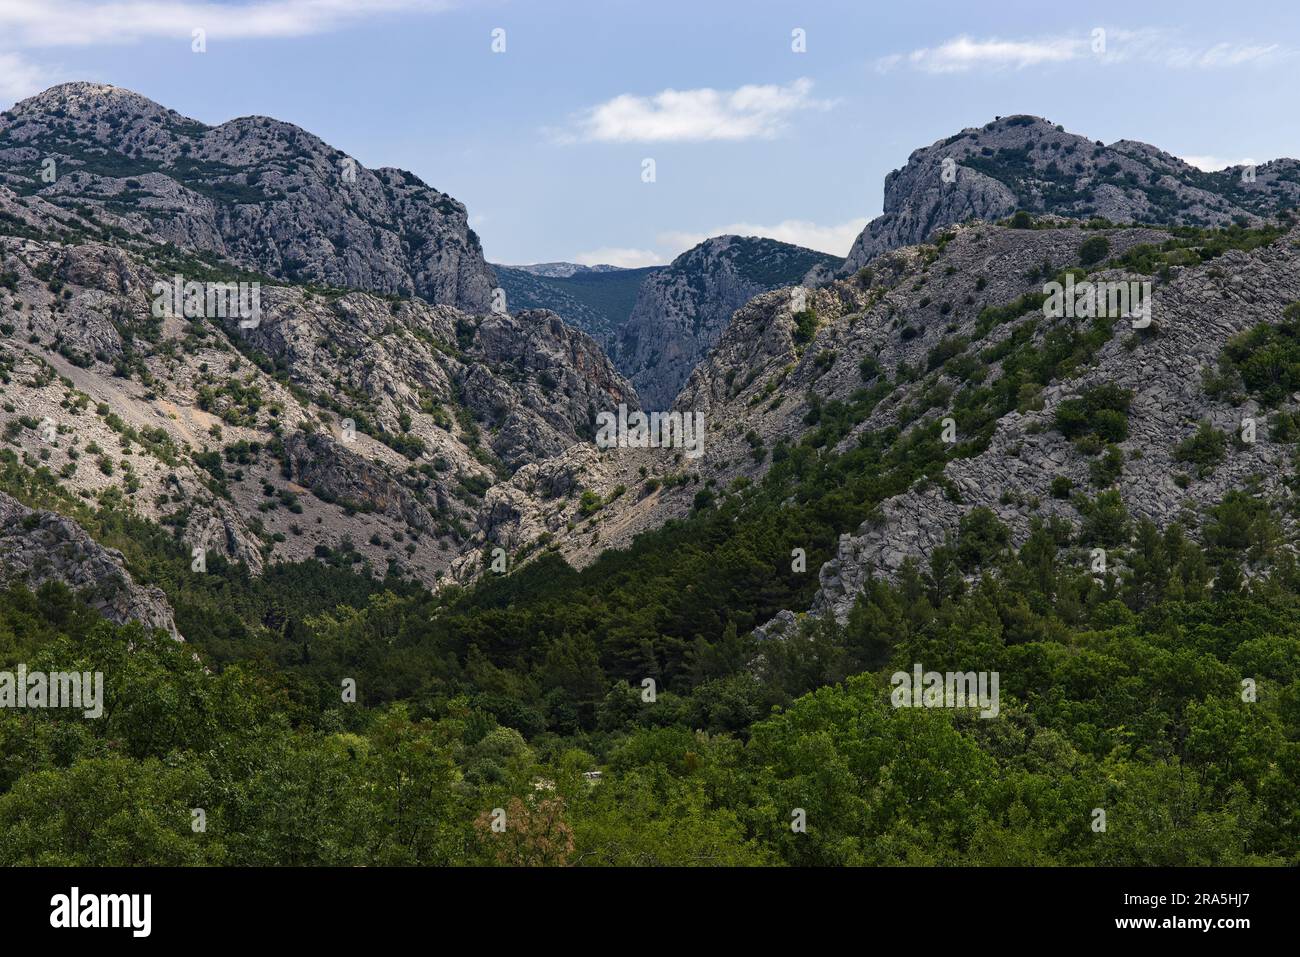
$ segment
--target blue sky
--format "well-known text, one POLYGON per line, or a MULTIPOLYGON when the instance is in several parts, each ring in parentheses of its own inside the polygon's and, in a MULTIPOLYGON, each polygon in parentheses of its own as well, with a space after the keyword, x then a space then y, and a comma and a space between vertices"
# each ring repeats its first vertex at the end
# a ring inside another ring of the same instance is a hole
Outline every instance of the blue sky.
POLYGON ((864 222, 881 211, 883 180, 914 149, 998 115, 1033 112, 1096 140, 1141 139, 1209 167, 1300 154, 1296 93, 1300 71, 1300 4, 1278 0, 1242 5, 1215 3, 872 2, 747 0, 274 0, 227 2, 0 0, 0 107, 57 82, 83 78, 128 87, 206 123, 259 113, 296 123, 371 166, 403 166, 465 203, 490 261, 512 263, 564 260, 638 265, 666 261, 700 239, 726 230, 769 235, 842 255, 864 222), (206 30, 206 53, 192 52, 194 28, 206 30), (794 30, 804 30, 806 52, 792 50, 794 30), (655 182, 643 182, 644 160, 654 159, 655 182), (492 52, 496 29, 504 30, 505 52, 492 52))

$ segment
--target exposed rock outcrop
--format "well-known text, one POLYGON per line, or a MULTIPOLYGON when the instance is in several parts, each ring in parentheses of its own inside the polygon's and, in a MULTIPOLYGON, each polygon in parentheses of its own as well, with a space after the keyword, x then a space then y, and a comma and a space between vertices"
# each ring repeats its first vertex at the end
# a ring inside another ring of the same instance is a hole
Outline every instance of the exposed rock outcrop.
POLYGON ((76 522, 51 512, 31 510, 5 493, 0 493, 0 581, 22 584, 35 590, 48 581, 58 581, 67 585, 107 619, 119 623, 136 620, 150 628, 162 629, 180 641, 170 605, 160 589, 137 585, 124 567, 122 553, 98 544, 76 522))
POLYGON ((773 240, 754 237, 720 236, 705 241, 677 257, 667 269, 654 273, 644 281, 631 316, 623 328, 616 353, 618 367, 628 375, 647 409, 667 409, 696 365, 722 334, 736 309, 764 291, 798 282, 811 268, 839 261, 836 257, 773 240))
POLYGON ((1248 171, 1239 166, 1210 174, 1148 144, 1123 139, 1108 146, 1069 132, 1039 117, 1020 115, 999 118, 981 127, 971 128, 913 152, 905 166, 886 176, 883 214, 870 222, 856 241, 839 274, 849 276, 888 250, 923 242, 941 227, 973 220, 997 220, 1020 210, 1080 218, 1100 217, 1116 223, 1155 223, 1177 225, 1223 226, 1237 219, 1250 222, 1295 205, 1300 198, 1299 162, 1282 158, 1248 171))
POLYGON ((186 250, 209 253, 281 279, 420 297, 473 310, 486 310, 495 281, 462 204, 401 169, 368 169, 297 126, 265 117, 244 117, 213 127, 185 117, 131 91, 101 84, 79 82, 60 85, 19 103, 0 116, 0 182, 39 199, 88 205, 120 228, 155 241, 171 242, 186 250), (54 171, 53 183, 41 178, 43 167, 54 171))

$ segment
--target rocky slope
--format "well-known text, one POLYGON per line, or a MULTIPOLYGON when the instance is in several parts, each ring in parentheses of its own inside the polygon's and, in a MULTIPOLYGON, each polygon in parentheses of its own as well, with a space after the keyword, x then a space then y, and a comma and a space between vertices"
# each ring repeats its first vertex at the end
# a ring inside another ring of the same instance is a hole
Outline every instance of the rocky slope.
POLYGON ((883 214, 868 224, 856 241, 840 273, 848 276, 887 250, 926 241, 936 229, 969 220, 998 220, 1020 210, 1082 218, 1099 217, 1118 223, 1222 226, 1238 219, 1252 223, 1300 201, 1300 162, 1281 158, 1244 174, 1242 166, 1208 174, 1148 144, 1124 139, 1108 146, 1069 132, 1039 117, 1019 115, 999 118, 981 127, 969 128, 910 154, 906 165, 886 176, 883 214))
POLYGON ((1049 384, 1034 402, 1000 418, 986 449, 973 457, 953 459, 944 471, 944 484, 929 483, 889 500, 875 520, 842 536, 838 556, 822 568, 814 613, 846 618, 866 580, 873 575, 893 576, 908 558, 926 560, 941 543, 956 537, 962 518, 978 507, 988 508, 1010 531, 1013 545, 1025 541, 1034 520, 1060 520, 1077 529, 1088 521, 1089 503, 1077 494, 1116 490, 1132 520, 1149 519, 1162 527, 1183 516, 1194 529, 1231 491, 1245 491, 1286 511, 1294 495, 1292 442, 1278 420, 1300 409, 1300 393, 1286 397, 1277 409, 1265 408, 1256 397, 1234 390, 1222 395, 1209 385, 1227 343, 1258 325, 1280 323, 1287 307, 1300 300, 1300 230, 1295 230, 1266 247, 1249 252, 1230 250, 1209 263, 1180 268, 1153 288, 1152 331, 1135 335, 1125 322, 1077 375, 1049 384), (1119 389, 1131 396, 1125 438, 1117 443, 1119 468, 1099 481, 1095 453, 1063 434, 1058 424, 1063 404, 1101 389, 1119 389), (1222 453, 1214 460, 1201 464, 1187 458, 1187 444, 1205 423, 1221 437, 1222 453), (1253 426, 1251 438, 1241 442, 1246 422, 1253 426))
POLYGON ((591 339, 548 313, 471 315, 449 306, 340 290, 263 285, 259 323, 242 329, 238 318, 154 316, 154 283, 172 275, 165 249, 144 255, 92 242, 69 244, 0 234, 0 425, 8 467, 17 475, 43 475, 71 496, 121 507, 175 529, 185 545, 259 570, 268 562, 323 557, 437 583, 474 536, 484 491, 522 466, 589 438, 597 410, 637 402, 635 393, 591 339))
MULTIPOLYGON (((763 477, 778 446, 802 442, 830 412, 851 422, 833 450, 848 450, 863 437, 897 428, 903 437, 952 417, 956 423, 990 418, 971 433, 956 431, 947 467, 886 502, 863 527, 844 529, 839 557, 822 567, 814 614, 847 615, 868 577, 895 575, 908 558, 923 563, 958 532, 962 518, 983 506, 1008 527, 1013 545, 1024 541, 1035 521, 1062 520, 1083 543, 1103 493, 1117 493, 1131 523, 1149 517, 1161 526, 1183 517, 1194 535, 1230 490, 1246 490, 1288 513, 1294 465, 1284 417, 1300 413, 1300 394, 1269 410, 1240 389, 1212 390, 1207 385, 1228 342, 1257 324, 1281 322, 1285 307, 1300 299, 1300 230, 1286 227, 1233 234, 1243 248, 1221 250, 1215 231, 1189 238, 1155 227, 1095 228, 1057 217, 1023 230, 985 224, 953 227, 932 244, 903 248, 879 257, 865 273, 812 290, 783 289, 761 294, 740 309, 705 361, 696 368, 674 405, 679 414, 701 414, 706 426, 704 454, 695 460, 674 449, 594 449, 585 444, 529 466, 488 492, 480 525, 485 543, 528 552, 543 543, 579 565, 697 507, 701 491, 724 497, 763 477), (1044 313, 1043 286, 1068 266, 1096 281, 1152 283, 1152 327, 1134 330, 1131 318, 1102 324, 1044 313), (1128 396, 1124 437, 1111 441, 1063 433, 1056 422, 1063 403, 1079 401, 1103 386, 1128 396), (1023 383, 999 406, 1003 380, 1040 355, 1068 357, 1047 384, 1023 383), (1184 458, 1203 421, 1220 435, 1223 456, 1204 465, 1184 458), (1257 439, 1248 445, 1233 440, 1247 418, 1257 421, 1257 439), (564 492, 574 487, 593 491, 585 509, 564 492)), ((1120 566, 1124 549, 1117 546, 1110 562, 1120 566)))
MULTIPOLYGON (((206 128, 124 89, 70 83, 25 101, 0 118, 0 477, 13 495, 74 515, 84 505, 126 512, 172 529, 185 553, 242 563, 256 575, 269 562, 315 558, 415 578, 434 587, 454 567, 473 575, 484 493, 522 468, 591 439, 597 411, 639 404, 634 390, 591 338, 545 311, 489 312, 491 277, 461 205, 398 170, 364 170, 302 129, 260 117, 206 128), (247 282, 259 306, 255 319, 203 303, 205 290, 247 282), (167 295, 177 277, 199 290, 197 311, 167 295)), ((34 584, 58 577, 80 590, 99 580, 95 601, 111 617, 132 617, 175 631, 163 597, 135 584, 119 553, 100 549, 69 519, 5 498, 4 575, 34 584), (60 552, 58 562, 43 561, 29 543, 60 552)))
POLYGON ((420 297, 470 310, 487 309, 495 282, 461 204, 401 169, 368 169, 299 127, 266 117, 243 117, 212 127, 177 114, 131 91, 99 84, 69 82, 22 101, 0 116, 0 182, 22 197, 35 197, 65 209, 87 213, 115 230, 222 259, 285 280, 420 297))
POLYGON ((98 544, 76 522, 51 512, 30 509, 0 491, 0 582, 21 584, 34 590, 50 580, 65 583, 106 618, 115 622, 138 621, 149 627, 162 629, 179 638, 171 609, 164 594, 158 589, 138 585, 125 568, 121 553, 98 544))
POLYGON ((694 368, 718 339, 736 310, 761 292, 795 283, 811 269, 839 264, 836 257, 773 240, 755 237, 722 236, 709 239, 677 257, 667 268, 648 277, 641 286, 632 314, 622 329, 615 356, 618 366, 632 381, 647 408, 667 409, 694 368))

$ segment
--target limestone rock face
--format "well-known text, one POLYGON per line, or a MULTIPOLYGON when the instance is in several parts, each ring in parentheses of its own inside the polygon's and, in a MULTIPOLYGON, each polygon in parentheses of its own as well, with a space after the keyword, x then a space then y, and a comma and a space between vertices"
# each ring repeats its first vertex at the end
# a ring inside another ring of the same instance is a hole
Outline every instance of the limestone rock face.
POLYGON ((764 290, 796 284, 804 274, 818 265, 839 264, 837 258, 773 240, 751 237, 723 236, 709 239, 678 257, 668 268, 650 275, 642 284, 633 313, 623 328, 615 356, 620 369, 628 375, 647 409, 668 409, 693 369, 723 333, 734 312, 764 290))
MULTIPOLYGON (((842 534, 835 554, 819 569, 819 588, 809 613, 845 621, 868 581, 874 577, 894 578, 908 559, 924 564, 937 547, 956 537, 961 520, 977 508, 987 508, 1009 529, 1013 547, 1025 542, 1033 522, 1060 519, 1077 528, 1085 519, 1078 498, 1054 496, 1052 482, 1064 477, 1073 489, 1099 493, 1090 457, 1053 427, 1060 403, 1103 385, 1131 393, 1127 437, 1116 445, 1122 455, 1122 471, 1104 487, 1118 492, 1131 520, 1149 519, 1162 528, 1181 516, 1202 516, 1232 491, 1245 489, 1287 511, 1293 498, 1289 444, 1266 434, 1271 413, 1250 400, 1209 394, 1203 383, 1229 339, 1260 324, 1279 321, 1285 308, 1300 299, 1300 229, 1272 243, 1250 252, 1231 250, 1203 265, 1176 268, 1166 280, 1153 283, 1152 332, 1136 338, 1123 322, 1090 363, 1068 378, 1047 384, 1034 406, 1012 411, 1000 418, 986 448, 977 455, 948 461, 941 482, 922 482, 884 502, 872 519, 842 534), (1247 419, 1259 423, 1254 441, 1232 443, 1221 462, 1201 471, 1176 458, 1177 448, 1204 422, 1230 438, 1241 433, 1247 419)), ((1034 314, 1043 335, 1081 320, 1044 318, 1041 309, 1034 314)), ((1109 269, 1097 276, 1114 281, 1140 281, 1144 278, 1109 269)), ((1145 230, 1108 231, 1111 242, 1137 239, 1145 230)), ((878 354, 886 369, 901 353, 884 348, 878 354)), ((888 423, 888 412, 875 412, 865 426, 888 423)), ((1300 395, 1283 403, 1283 412, 1300 408, 1300 395)), ((955 335, 972 335, 966 323, 958 319, 955 335)), ((961 234, 945 252, 962 250, 961 234)))
POLYGON ((0 117, 0 182, 22 194, 87 204, 123 230, 195 252, 212 253, 250 269, 285 280, 420 297, 474 311, 488 308, 495 280, 462 204, 401 169, 368 169, 297 126, 265 117, 244 117, 213 127, 185 117, 126 89, 81 82, 60 85, 19 103, 0 117), (55 180, 49 184, 39 176, 45 161, 54 161, 55 180))
POLYGON ((35 590, 49 580, 62 582, 78 593, 107 619, 119 623, 136 620, 148 627, 166 630, 173 638, 180 639, 168 601, 159 589, 137 585, 124 567, 121 552, 98 545, 76 522, 51 512, 29 509, 8 495, 0 492, 0 580, 7 584, 17 582, 35 590))
POLYGON ((24 314, 24 336, 0 334, 0 377, 8 407, 0 421, 25 461, 46 463, 67 490, 87 496, 122 494, 122 506, 174 528, 186 547, 243 564, 255 575, 269 562, 299 560, 343 548, 381 575, 389 566, 435 586, 477 534, 486 493, 522 467, 592 440, 598 412, 640 405, 635 392, 591 338, 544 311, 479 315, 417 299, 393 300, 368 293, 263 284, 258 322, 245 329, 237 317, 192 318, 153 312, 153 284, 167 280, 147 247, 138 251, 85 240, 72 244, 0 234, 0 266, 5 304, 24 314))
POLYGON ((997 220, 1020 210, 1078 218, 1101 217, 1116 223, 1140 222, 1179 225, 1223 226, 1238 218, 1251 223, 1300 201, 1299 162, 1281 158, 1250 171, 1238 166, 1210 174, 1148 144, 1124 139, 1108 146, 1069 132, 1037 116, 1003 116, 981 127, 966 130, 911 153, 905 166, 886 176, 883 214, 868 224, 849 253, 839 275, 850 275, 888 250, 925 241, 939 228, 973 220, 997 220))

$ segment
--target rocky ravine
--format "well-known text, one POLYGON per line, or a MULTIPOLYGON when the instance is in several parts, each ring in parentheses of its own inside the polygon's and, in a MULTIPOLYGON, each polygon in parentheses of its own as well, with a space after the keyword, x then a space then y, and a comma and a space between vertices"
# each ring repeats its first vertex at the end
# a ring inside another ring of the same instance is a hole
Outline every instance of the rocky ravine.
POLYGON ((727 326, 733 313, 756 295, 771 289, 792 285, 811 269, 838 265, 838 258, 774 240, 752 237, 722 236, 709 239, 677 257, 666 269, 654 273, 643 282, 633 311, 622 331, 615 355, 616 363, 632 382, 648 409, 667 409, 698 362, 705 356, 727 326))
POLYGON ((647 408, 668 409, 692 370, 722 334, 735 311, 759 293, 797 283, 807 273, 830 274, 842 263, 838 257, 760 237, 719 236, 706 240, 681 254, 668 266, 624 270, 559 263, 522 267, 495 267, 510 304, 549 309, 601 341, 618 368, 632 381, 647 408))
POLYGON ((952 459, 940 477, 885 502, 872 522, 844 531, 839 555, 823 566, 813 613, 845 617, 870 575, 893 576, 908 557, 924 562, 973 508, 986 506, 1011 530, 1013 545, 1023 542, 1034 519, 1063 518, 1077 528, 1085 519, 1077 498, 1053 498, 1051 481, 1062 476, 1087 497, 1116 489, 1133 519, 1150 518, 1162 526, 1183 515, 1199 518, 1231 489, 1248 488, 1277 503, 1290 499, 1291 448, 1270 437, 1267 417, 1253 402, 1209 397, 1202 383, 1229 338, 1259 323, 1280 321, 1284 307, 1300 299, 1300 229, 1250 252, 1232 250, 1201 263, 1195 256, 1158 277, 1126 272, 1111 264, 1137 247, 1159 248, 1171 235, 1158 227, 1086 228, 1079 222, 1059 218, 1034 229, 1012 229, 980 223, 952 228, 935 244, 901 248, 877 258, 868 272, 806 292, 803 302, 817 317, 812 338, 802 342, 794 289, 763 293, 740 309, 706 360, 697 367, 675 403, 676 411, 702 414, 707 426, 704 455, 695 460, 669 449, 595 449, 585 444, 529 466, 487 493, 483 519, 484 541, 515 549, 546 543, 579 566, 690 509, 699 490, 736 495, 737 480, 759 481, 770 465, 772 448, 781 441, 798 442, 808 431, 810 403, 853 402, 854 396, 883 376, 895 384, 890 394, 859 419, 837 448, 848 449, 866 431, 901 424, 908 429, 940 419, 963 388, 973 360, 985 384, 1000 376, 999 350, 1017 335, 1039 350, 1048 336, 1087 320, 1048 318, 1035 303, 988 329, 981 329, 981 314, 1042 291, 1044 263, 1056 270, 1081 263, 1084 243, 1104 238, 1108 255, 1088 268, 1094 280, 1153 282, 1153 328, 1139 335, 1123 320, 1086 364, 1042 389, 996 421, 988 447, 973 457, 952 459), (1124 459, 1118 476, 1099 487, 1092 477, 1093 457, 1053 428, 1059 403, 1101 384, 1132 391, 1128 438, 1117 444, 1124 459), (1231 438, 1249 416, 1259 420, 1256 444, 1231 448, 1223 461, 1205 473, 1175 459, 1175 449, 1205 420, 1231 438), (593 489, 600 501, 585 514, 563 492, 572 488, 593 489))
MULTIPOLYGON (((786 288, 761 294, 739 309, 706 359, 695 368, 673 406, 681 414, 701 414, 706 429, 702 456, 691 459, 680 450, 619 448, 602 451, 585 444, 531 465, 487 493, 481 526, 484 540, 513 550, 542 540, 581 566, 607 548, 627 546, 638 533, 690 512, 696 493, 707 486, 724 495, 737 479, 758 481, 771 465, 770 450, 780 441, 796 442, 806 432, 810 393, 824 402, 847 401, 866 384, 860 366, 868 356, 892 379, 902 363, 925 369, 928 354, 941 340, 974 326, 983 307, 1003 305, 1042 288, 1042 280, 1032 274, 1047 260, 1063 265, 1077 261, 1082 243, 1097 235, 1107 236, 1116 255, 1136 245, 1167 239, 1163 231, 1140 229, 1087 230, 1064 220, 1058 229, 1015 230, 994 226, 958 227, 943 248, 925 246, 897 250, 875 263, 871 274, 813 289, 786 288), (594 490, 605 503, 593 514, 581 515, 577 500, 552 492, 573 488, 594 490), (796 342, 798 306, 810 309, 818 322, 811 342, 796 342)), ((898 409, 929 390, 930 378, 900 383, 894 398, 881 404, 844 442, 854 442, 858 431, 893 424, 898 409)))

